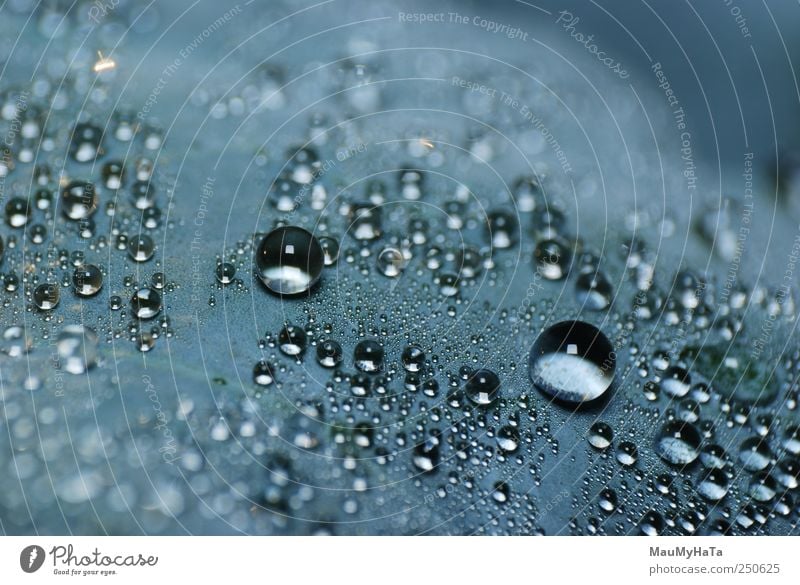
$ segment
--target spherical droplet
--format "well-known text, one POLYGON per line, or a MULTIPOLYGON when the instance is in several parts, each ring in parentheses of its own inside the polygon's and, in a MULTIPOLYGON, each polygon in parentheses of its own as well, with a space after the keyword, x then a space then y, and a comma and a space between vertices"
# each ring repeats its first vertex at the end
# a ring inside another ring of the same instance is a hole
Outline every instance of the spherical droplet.
POLYGON ((716 469, 710 469, 702 473, 696 487, 699 494, 707 500, 715 502, 724 498, 728 491, 729 481, 726 475, 722 470, 716 469))
POLYGON ((329 339, 323 341, 317 345, 317 349, 316 353, 319 364, 327 368, 333 368, 339 365, 343 358, 343 351, 340 344, 334 340, 329 339))
POLYGON ((215 276, 218 282, 225 285, 230 284, 233 280, 236 273, 236 267, 230 263, 224 262, 219 264, 218 264, 215 270, 215 276))
POLYGON ((700 454, 700 447, 702 440, 699 432, 692 424, 676 420, 665 424, 657 434, 654 447, 657 454, 666 462, 673 465, 687 465, 695 461, 700 454))
POLYGON ((402 251, 396 248, 389 247, 382 250, 377 257, 376 263, 379 271, 385 276, 392 278, 399 276, 405 267, 406 261, 402 251))
POLYGON ((537 270, 542 277, 548 280, 559 280, 565 277, 569 268, 571 256, 567 247, 556 240, 543 240, 537 244, 534 253, 534 259, 537 270))
POLYGON ((132 297, 131 302, 133 313, 137 318, 146 320, 154 317, 161 311, 161 297, 158 292, 151 288, 143 288, 136 291, 132 297))
POLYGON ((613 295, 613 290, 611 284, 602 273, 598 272, 580 274, 576 280, 576 298, 581 307, 594 311, 599 311, 607 309, 611 303, 613 295))
POLYGON ((613 440, 613 431, 610 425, 601 421, 597 421, 590 427, 587 439, 591 446, 599 450, 605 450, 610 446, 613 440))
POLYGON ((340 248, 337 240, 328 236, 319 237, 319 243, 322 249, 324 257, 324 266, 331 266, 337 262, 339 255, 340 248))
POLYGON ((668 367, 664 373, 660 385, 661 389, 667 394, 673 397, 683 397, 691 390, 691 377, 688 371, 683 368, 676 366, 668 367))
POLYGON ((379 372, 383 367, 384 353, 384 349, 378 341, 370 339, 365 339, 356 344, 353 357, 355 365, 359 370, 370 373, 379 372))
POLYGON ((153 257, 155 250, 155 244, 152 238, 146 234, 141 234, 131 238, 128 242, 127 249, 129 257, 136 262, 145 262, 149 260, 153 257))
POLYGON ((274 382, 275 378, 274 367, 269 363, 263 360, 256 363, 253 369, 253 382, 260 386, 269 386, 274 382))
POLYGON ((16 197, 9 199, 5 207, 5 212, 6 222, 10 227, 15 228, 24 227, 28 222, 31 216, 31 210, 29 202, 27 199, 20 197, 16 197))
POLYGON ((515 427, 509 425, 499 428, 496 437, 496 441, 499 448, 505 452, 512 453, 518 449, 520 441, 519 433, 515 427))
POLYGON ((291 356, 298 356, 305 352, 308 343, 307 334, 302 328, 294 325, 286 324, 279 333, 278 340, 280 350, 285 354, 291 356))
POLYGON ((611 386, 615 376, 616 358, 612 344, 600 330, 590 324, 580 321, 564 321, 551 326, 538 337, 531 350, 529 365, 530 377, 536 387, 546 394, 558 400, 574 404, 580 404, 596 400, 605 394, 611 386))
POLYGON ((481 406, 487 406, 493 403, 499 395, 500 385, 500 380, 496 373, 488 369, 478 369, 471 373, 465 385, 465 391, 469 399, 474 403, 481 406))
POLYGON ((420 371, 425 360, 425 353, 418 345, 408 345, 403 351, 401 355, 401 360, 405 370, 411 372, 418 372, 420 371))
POLYGON ((57 284, 49 283, 44 283, 39 285, 34 289, 33 296, 33 300, 38 309, 43 310, 52 310, 59 304, 60 298, 60 289, 57 284))
POLYGON ((255 261, 258 275, 262 282, 271 292, 281 295, 292 295, 306 292, 319 280, 324 263, 324 253, 316 237, 305 229, 291 226, 277 228, 264 237, 259 244, 255 261))
POLYGON ((61 190, 61 203, 62 213, 68 218, 75 221, 79 221, 89 218, 96 210, 99 197, 94 184, 86 181, 72 181, 61 190))
POLYGON ((97 266, 89 264, 85 264, 74 270, 72 280, 75 293, 80 296, 85 297, 90 297, 98 293, 102 287, 103 283, 103 277, 101 271, 97 266))

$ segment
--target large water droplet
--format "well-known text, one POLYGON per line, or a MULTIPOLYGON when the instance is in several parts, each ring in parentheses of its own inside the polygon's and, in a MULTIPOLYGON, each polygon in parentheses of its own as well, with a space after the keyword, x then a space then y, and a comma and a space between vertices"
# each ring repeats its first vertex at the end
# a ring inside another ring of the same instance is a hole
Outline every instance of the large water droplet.
POLYGON ((529 365, 530 377, 536 387, 545 393, 558 400, 574 404, 581 404, 598 399, 610 388, 614 379, 616 364, 616 355, 608 338, 598 329, 592 325, 581 321, 564 321, 551 326, 538 337, 530 353, 529 365))
POLYGON ((315 236, 306 230, 295 226, 278 227, 262 239, 258 247, 255 260, 258 276, 266 287, 274 293, 281 295, 292 295, 306 292, 319 280, 324 264, 323 250, 315 236))
POLYGON ((101 271, 96 265, 86 264, 75 269, 73 273, 72 280, 75 293, 82 297, 89 297, 97 294, 102 287, 103 283, 103 277, 101 271))
POLYGON ((137 318, 146 320, 154 317, 161 311, 161 297, 158 292, 151 288, 142 288, 135 292, 131 300, 131 306, 134 314, 137 318))
POLYGON ((354 362, 356 367, 362 371, 372 373, 380 371, 383 367, 384 354, 384 350, 380 343, 375 340, 369 339, 360 341, 355 347, 354 352, 354 362))
POLYGON ((37 286, 33 293, 33 301, 37 308, 41 310, 52 310, 59 304, 60 298, 60 290, 58 284, 48 283, 44 283, 37 286))

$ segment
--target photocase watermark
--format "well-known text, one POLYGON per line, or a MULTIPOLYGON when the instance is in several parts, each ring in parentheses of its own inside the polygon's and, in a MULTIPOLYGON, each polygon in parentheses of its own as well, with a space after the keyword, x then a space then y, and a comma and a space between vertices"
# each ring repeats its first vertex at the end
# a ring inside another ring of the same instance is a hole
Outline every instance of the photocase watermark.
POLYGON ((564 30, 579 44, 585 47, 586 50, 611 71, 622 79, 627 79, 630 75, 621 63, 612 57, 608 56, 606 52, 601 50, 594 41, 594 34, 586 35, 576 29, 576 25, 580 22, 580 18, 563 9, 557 16, 556 23, 561 25, 564 30))
POLYGON ((567 156, 560 143, 547 126, 529 107, 516 97, 501 90, 484 85, 474 81, 454 76, 451 80, 451 85, 490 97, 498 100, 502 105, 510 108, 519 114, 525 122, 529 124, 540 133, 553 152, 561 167, 563 172, 568 175, 574 172, 567 156))
POLYGON ((172 432, 168 425, 168 421, 161 404, 155 387, 152 382, 150 376, 145 374, 141 377, 144 384, 144 390, 152 404, 156 420, 155 429, 161 432, 163 436, 163 441, 158 450, 164 462, 173 465, 174 461, 178 460, 182 457, 177 456, 178 451, 176 441, 172 432))
POLYGON ((512 26, 495 20, 478 15, 473 16, 455 12, 398 12, 398 22, 403 23, 423 24, 431 23, 476 27, 490 33, 500 35, 512 40, 520 40, 524 42, 528 40, 528 33, 519 27, 512 26))
POLYGON ((115 10, 122 0, 94 0, 88 11, 88 18, 97 25, 110 13, 115 10))

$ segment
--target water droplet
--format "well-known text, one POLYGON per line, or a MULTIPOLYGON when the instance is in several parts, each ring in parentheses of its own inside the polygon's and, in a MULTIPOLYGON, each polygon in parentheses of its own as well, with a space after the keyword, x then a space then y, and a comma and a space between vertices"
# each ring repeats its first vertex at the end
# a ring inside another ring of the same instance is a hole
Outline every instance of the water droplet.
POLYGON ((343 351, 340 344, 334 340, 329 339, 318 343, 316 353, 318 362, 324 367, 329 368, 333 368, 339 365, 343 358, 343 351))
POLYGON ((268 386, 274 383, 275 378, 274 367, 269 363, 263 360, 256 363, 253 369, 253 382, 260 386, 268 386))
POLYGON ((33 300, 38 309, 43 310, 52 310, 59 304, 60 298, 60 289, 57 284, 49 283, 44 283, 37 286, 33 293, 33 300))
POLYGON ((519 225, 515 216, 510 213, 496 209, 488 214, 486 227, 490 242, 495 249, 506 249, 511 247, 519 241, 519 225))
POLYGON ((218 264, 215 270, 215 276, 218 282, 224 285, 230 284, 233 280, 236 273, 236 268, 232 263, 223 262, 218 264))
POLYGON ((59 357, 59 366, 70 374, 79 375, 85 373, 97 364, 98 337, 92 329, 81 325, 68 325, 59 332, 56 342, 56 347, 59 357))
POLYGON ((710 469, 702 474, 700 480, 697 484, 697 490, 700 495, 706 499, 715 502, 723 499, 727 493, 729 482, 727 476, 722 470, 716 469, 710 469))
POLYGON ((635 444, 628 441, 624 441, 618 444, 616 454, 616 458, 619 463, 625 466, 634 466, 638 460, 638 450, 635 444))
POLYGON ((688 371, 680 367, 675 366, 667 368, 660 383, 660 388, 667 394, 673 397, 681 397, 686 396, 691 388, 691 377, 688 371))
POLYGON ((607 309, 611 303, 613 295, 613 290, 611 284, 602 273, 598 272, 580 274, 576 280, 576 298, 581 307, 589 310, 598 311, 607 309))
POLYGON ((589 433, 587 439, 591 446, 599 450, 604 450, 611 446, 613 439, 613 430, 610 425, 601 421, 593 423, 589 430, 589 433))
POLYGON ((85 297, 90 297, 98 293, 102 287, 103 283, 103 277, 101 271, 96 265, 86 264, 75 269, 73 273, 72 280, 75 293, 80 296, 85 297))
POLYGON ((531 350, 529 363, 530 377, 536 387, 553 398, 573 404, 580 404, 598 399, 609 390, 614 379, 616 364, 616 355, 608 338, 598 329, 592 325, 581 321, 564 321, 551 326, 538 337, 531 350))
POLYGON ((406 261, 402 252, 396 248, 389 247, 382 250, 379 254, 376 261, 378 269, 382 275, 392 278, 399 276, 405 267, 406 261))
POLYGON ((374 240, 380 237, 382 233, 382 217, 380 208, 369 204, 353 204, 349 211, 350 224, 348 228, 348 232, 354 239, 364 241, 374 240))
POLYGON ((131 199, 135 208, 141 210, 145 210, 155 206, 155 189, 149 181, 138 181, 133 184, 131 188, 131 199))
POLYGON ((493 403, 499 395, 500 387, 500 379, 493 371, 486 369, 478 369, 471 373, 465 385, 465 392, 469 399, 474 403, 481 406, 487 406, 493 403))
POLYGON ((291 356, 298 356, 304 353, 307 348, 308 340, 306 332, 300 327, 290 324, 286 324, 280 331, 278 336, 279 348, 285 354, 291 356))
POLYGON ((281 295, 292 295, 306 292, 319 280, 324 263, 323 251, 316 237, 306 230, 298 227, 289 226, 276 228, 261 240, 256 253, 256 265, 258 275, 263 283, 271 292, 281 295))
POLYGON ((93 161, 103 153, 102 145, 103 131, 101 128, 90 123, 78 123, 75 127, 71 138, 70 149, 70 155, 72 159, 78 162, 84 163, 93 161))
POLYGON ((439 463, 440 454, 439 452, 440 436, 436 433, 432 433, 424 442, 414 447, 412 460, 416 468, 427 473, 434 472, 439 463))
POLYGON ((556 240, 543 240, 537 244, 534 253, 534 259, 537 270, 542 277, 549 280, 559 280, 564 278, 568 271, 570 263, 571 255, 567 247, 556 240))
POLYGON ((639 523, 639 527, 642 533, 647 536, 658 536, 664 530, 664 521, 662 516, 657 512, 651 510, 644 514, 639 523))
POLYGON ((666 423, 661 429, 656 438, 654 447, 657 454, 665 461, 673 465, 687 465, 696 460, 700 453, 701 437, 696 428, 691 424, 676 420, 666 423))
POLYGON ((515 427, 508 425, 500 428, 497 433, 496 438, 496 442, 499 448, 506 452, 511 453, 518 449, 520 441, 519 433, 515 427))
POLYGON ((149 260, 153 257, 155 250, 155 244, 152 238, 145 234, 141 234, 130 239, 127 245, 127 249, 129 257, 136 262, 145 262, 149 260))
POLYGON ((10 227, 15 228, 24 227, 28 222, 31 216, 31 208, 28 200, 20 197, 14 197, 9 200, 5 207, 5 212, 6 222, 10 227))
POLYGON ((359 370, 370 373, 378 372, 383 368, 384 350, 380 343, 375 340, 369 339, 365 339, 356 344, 354 351, 354 361, 355 365, 359 370))
POLYGON ((403 351, 401 355, 401 359, 404 369, 409 372, 418 372, 420 371, 425 360, 425 354, 419 346, 415 345, 408 345, 403 351))
POLYGON ((155 345, 156 341, 155 337, 151 334, 147 332, 140 332, 135 336, 134 341, 135 345, 139 351, 145 353, 150 351, 155 345))
POLYGON ((73 181, 61 190, 61 203, 62 213, 68 218, 75 221, 79 221, 89 218, 96 210, 99 198, 94 183, 83 181, 73 181))
POLYGON ((742 442, 739 451, 739 460, 746 470, 753 472, 765 470, 770 463, 772 455, 765 439, 758 437, 751 437, 742 442))
POLYGON ((324 236, 319 238, 319 243, 322 249, 324 257, 324 266, 331 266, 337 262, 340 250, 338 241, 332 237, 324 236))
POLYGON ((137 318, 146 320, 154 317, 161 311, 161 296, 157 291, 151 288, 143 288, 136 291, 131 298, 131 306, 134 314, 137 318))

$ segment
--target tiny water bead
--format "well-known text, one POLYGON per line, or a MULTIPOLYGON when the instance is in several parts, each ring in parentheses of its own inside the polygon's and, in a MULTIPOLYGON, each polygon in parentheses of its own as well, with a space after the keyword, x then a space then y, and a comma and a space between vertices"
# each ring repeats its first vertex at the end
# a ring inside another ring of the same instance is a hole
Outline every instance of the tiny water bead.
POLYGON ((370 339, 365 339, 356 344, 353 357, 356 368, 364 372, 370 373, 374 373, 382 370, 384 358, 384 349, 378 341, 370 339))
POLYGON ((324 253, 317 238, 305 229, 293 226, 278 227, 264 237, 259 244, 256 254, 255 262, 258 276, 269 291, 280 295, 293 295, 307 292, 319 280, 324 264, 324 253))
POLYGON ((137 318, 145 320, 154 318, 161 310, 161 296, 157 291, 151 288, 143 288, 136 291, 131 298, 131 306, 133 313, 137 318))
POLYGON ((305 330, 300 327, 290 324, 286 324, 279 333, 278 337, 279 347, 282 352, 289 356, 298 356, 304 353, 308 344, 308 338, 305 330))
POLYGON ((34 289, 33 296, 33 301, 37 308, 44 311, 53 309, 59 304, 60 298, 60 289, 57 284, 49 283, 44 283, 39 285, 34 289))
POLYGON ((70 374, 79 375, 85 373, 97 364, 98 337, 93 329, 81 325, 67 325, 59 332, 56 342, 56 347, 59 358, 58 366, 70 374))
POLYGON ((142 234, 131 238, 128 242, 127 247, 128 254, 131 259, 139 263, 148 261, 153 257, 155 250, 155 243, 149 235, 142 234))
POLYGON ((316 355, 318 363, 324 367, 329 368, 333 368, 337 366, 342 362, 343 356, 343 351, 341 345, 335 340, 328 339, 323 341, 317 345, 316 355))
POLYGON ((68 218, 74 221, 79 221, 89 218, 96 210, 99 198, 95 185, 91 182, 83 181, 72 181, 65 186, 61 192, 61 199, 60 203, 63 214, 68 218))
POLYGON ((102 287, 103 283, 103 276, 100 270, 97 266, 89 264, 84 264, 74 270, 72 277, 73 287, 76 294, 82 297, 90 297, 98 293, 102 287))
POLYGON ((230 284, 233 280, 236 273, 236 267, 230 263, 224 262, 218 264, 215 270, 215 274, 216 280, 220 283, 224 285, 230 284))
POLYGON ((529 366, 530 378, 538 389, 555 399, 565 402, 578 405, 596 400, 605 394, 613 384, 616 366, 616 355, 608 338, 598 329, 592 325, 581 321, 563 321, 548 328, 537 338, 530 352, 529 366))
POLYGON ((614 436, 612 427, 606 423, 601 421, 597 421, 590 427, 587 439, 591 446, 598 450, 605 450, 610 447, 614 436))
POLYGON ((654 448, 656 453, 667 463, 678 466, 687 465, 695 461, 700 454, 700 448, 702 440, 699 432, 692 424, 677 420, 669 422, 662 427, 656 437, 654 448))
POLYGON ((469 399, 475 404, 481 406, 486 406, 490 405, 497 399, 500 389, 500 380, 496 373, 488 369, 478 369, 471 373, 465 384, 465 392, 469 399))
POLYGON ((536 245, 534 252, 534 258, 535 266, 539 274, 544 278, 548 280, 559 280, 564 278, 569 270, 571 255, 568 248, 557 240, 543 240, 536 245))

